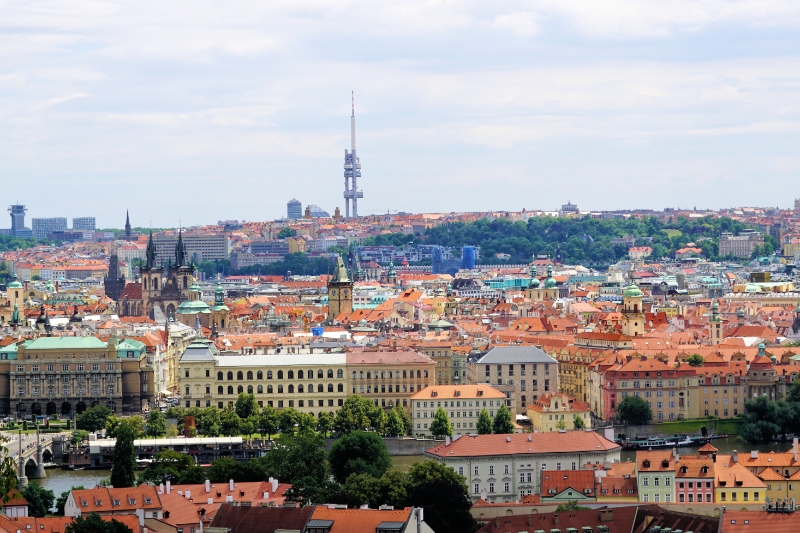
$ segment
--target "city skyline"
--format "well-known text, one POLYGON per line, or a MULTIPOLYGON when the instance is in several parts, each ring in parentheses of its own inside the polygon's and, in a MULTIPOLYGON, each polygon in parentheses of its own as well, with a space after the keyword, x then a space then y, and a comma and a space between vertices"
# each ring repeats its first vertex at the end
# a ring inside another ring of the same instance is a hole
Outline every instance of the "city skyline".
POLYGON ((3 27, 14 37, 0 42, 0 105, 0 174, 7 194, 45 216, 56 216, 63 201, 93 203, 100 227, 111 225, 126 207, 137 211, 138 226, 202 223, 222 219, 266 220, 278 217, 291 197, 343 213, 341 151, 348 143, 349 93, 358 93, 359 153, 365 170, 361 214, 399 210, 411 212, 518 210, 527 204, 554 209, 568 196, 575 203, 599 209, 701 204, 714 209, 739 203, 743 193, 753 205, 775 204, 774 190, 797 180, 800 161, 794 149, 800 98, 792 75, 800 57, 795 30, 800 23, 800 7, 778 2, 635 3, 620 1, 602 7, 584 3, 431 4, 407 2, 365 6, 236 3, 199 10, 183 3, 161 6, 146 15, 123 5, 99 10, 81 3, 22 3, 9 6, 3 27), (24 198, 26 183, 61 193, 24 198), (361 32, 348 32, 355 11, 361 32))

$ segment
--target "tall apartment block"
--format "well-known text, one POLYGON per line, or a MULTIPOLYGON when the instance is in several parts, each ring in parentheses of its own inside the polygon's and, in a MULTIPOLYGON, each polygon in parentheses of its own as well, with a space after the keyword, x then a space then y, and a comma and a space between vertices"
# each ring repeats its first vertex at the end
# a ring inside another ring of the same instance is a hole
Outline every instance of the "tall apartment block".
POLYGON ((76 217, 72 219, 72 229, 76 231, 96 231, 96 221, 95 217, 76 217))
POLYGON ((38 239, 42 239, 46 238, 48 234, 55 232, 65 232, 67 229, 67 217, 54 217, 52 218, 35 218, 31 219, 33 236, 38 239))

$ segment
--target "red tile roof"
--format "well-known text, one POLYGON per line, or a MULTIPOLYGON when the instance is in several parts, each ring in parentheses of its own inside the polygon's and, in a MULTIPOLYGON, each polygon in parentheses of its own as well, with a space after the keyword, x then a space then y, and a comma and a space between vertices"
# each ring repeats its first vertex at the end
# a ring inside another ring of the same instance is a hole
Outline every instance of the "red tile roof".
POLYGON ((510 434, 490 434, 470 436, 464 436, 453 441, 450 445, 442 444, 427 450, 426 454, 441 457, 454 457, 487 456, 517 454, 588 452, 619 450, 620 446, 592 431, 570 431, 568 432, 530 433, 510 434))

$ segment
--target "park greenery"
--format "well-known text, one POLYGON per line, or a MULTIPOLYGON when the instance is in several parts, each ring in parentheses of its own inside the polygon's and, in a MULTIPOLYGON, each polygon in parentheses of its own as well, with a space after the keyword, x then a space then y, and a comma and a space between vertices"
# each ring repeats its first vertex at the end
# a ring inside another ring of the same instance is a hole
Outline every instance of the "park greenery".
POLYGON ((96 513, 92 513, 88 515, 77 517, 73 522, 65 526, 64 533, 133 533, 133 531, 125 524, 115 519, 104 520, 96 513))
POLYGON ((687 364, 692 367, 699 367, 704 365, 704 360, 702 356, 698 354, 691 354, 686 360, 687 364))
POLYGON ((789 435, 800 435, 800 381, 795 380, 791 386, 788 393, 784 399, 775 401, 769 400, 767 396, 759 396, 745 403, 744 420, 741 427, 741 437, 749 443, 756 443, 771 442, 779 439, 784 440, 789 435))
POLYGON ((618 404, 616 414, 617 419, 624 423, 634 425, 643 425, 649 423, 652 418, 652 410, 648 402, 638 396, 631 395, 626 397, 618 404))
POLYGON ((40 485, 31 483, 25 486, 21 492, 22 495, 28 503, 28 515, 35 517, 45 517, 54 504, 55 498, 53 491, 45 489, 40 485))
POLYGON ((286 276, 290 271, 292 275, 320 275, 332 272, 334 264, 328 257, 313 257, 301 252, 286 254, 281 261, 263 265, 255 265, 234 270, 231 266, 230 260, 203 261, 197 265, 198 272, 204 272, 207 278, 215 277, 219 273, 226 275, 275 275, 286 276))
POLYGON ((111 485, 117 488, 134 486, 136 481, 135 473, 136 463, 136 457, 134 445, 135 434, 132 425, 123 422, 118 425, 115 432, 116 441, 114 450, 113 461, 114 466, 111 473, 111 477, 110 481, 111 485))
MULTIPOLYGON (((481 246, 481 262, 494 262, 496 253, 509 254, 511 263, 528 262, 532 255, 548 255, 555 257, 559 249, 564 263, 575 264, 606 265, 627 258, 629 248, 624 244, 612 244, 612 239, 632 235, 638 245, 651 246, 653 258, 674 257, 674 252, 692 242, 711 260, 734 260, 734 257, 719 257, 719 237, 722 232, 737 234, 746 228, 745 224, 726 217, 706 217, 691 219, 681 216, 662 221, 653 216, 640 218, 613 219, 537 217, 515 222, 504 219, 490 220, 486 218, 468 223, 454 222, 427 229, 423 235, 414 237, 414 242, 456 248, 468 245, 481 246)), ((413 236, 394 237, 396 234, 374 237, 374 244, 406 244, 413 236)), ((779 248, 779 243, 771 236, 765 234, 765 244, 757 251, 757 255, 769 255, 779 248)))

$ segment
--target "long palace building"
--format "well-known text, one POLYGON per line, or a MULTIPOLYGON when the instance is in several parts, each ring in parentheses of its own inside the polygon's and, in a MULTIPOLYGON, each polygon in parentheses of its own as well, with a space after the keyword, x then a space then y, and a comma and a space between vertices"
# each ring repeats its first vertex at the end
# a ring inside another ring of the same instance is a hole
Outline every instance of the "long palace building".
POLYGON ((106 405, 116 414, 139 414, 145 405, 152 403, 154 396, 154 376, 152 367, 147 358, 145 345, 135 340, 110 338, 104 341, 96 337, 42 337, 0 348, 0 412, 19 416, 81 413, 88 408, 97 405, 106 405))

